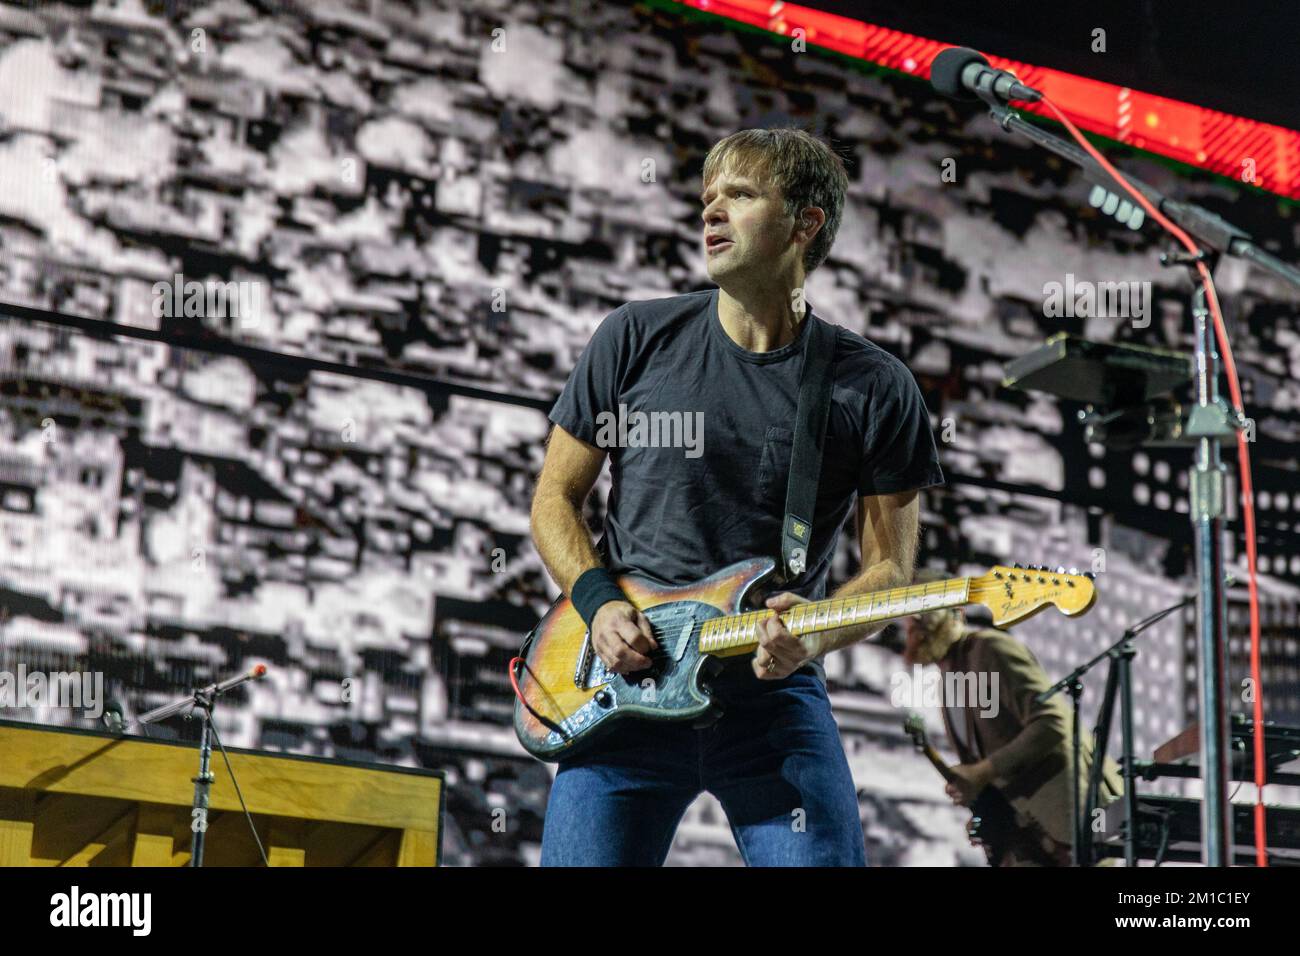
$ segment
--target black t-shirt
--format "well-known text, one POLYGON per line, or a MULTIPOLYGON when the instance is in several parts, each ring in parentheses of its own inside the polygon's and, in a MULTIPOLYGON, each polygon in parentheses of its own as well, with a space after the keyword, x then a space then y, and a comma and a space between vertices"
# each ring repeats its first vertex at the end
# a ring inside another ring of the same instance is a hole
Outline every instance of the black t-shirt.
MULTIPOLYGON (((778 560, 803 351, 810 321, 821 321, 810 308, 794 342, 769 352, 749 352, 733 342, 722 327, 717 310, 717 289, 666 298, 631 302, 614 311, 599 325, 548 417, 575 437, 610 453, 612 482, 603 535, 596 546, 611 573, 638 572, 671 585, 689 584, 740 560, 766 555, 778 560)), ((900 492, 944 483, 928 413, 915 381, 903 362, 856 334, 837 326, 832 403, 806 570, 786 588, 811 600, 823 598, 837 536, 857 497, 900 492)))

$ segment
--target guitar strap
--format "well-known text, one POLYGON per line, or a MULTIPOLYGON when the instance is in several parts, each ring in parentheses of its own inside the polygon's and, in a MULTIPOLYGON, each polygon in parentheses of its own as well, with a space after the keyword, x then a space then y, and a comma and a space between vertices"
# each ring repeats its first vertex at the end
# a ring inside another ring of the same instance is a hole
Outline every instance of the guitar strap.
POLYGON ((791 463, 782 531, 780 567, 787 585, 806 570, 830 405, 837 326, 815 319, 812 309, 808 308, 805 321, 811 323, 805 345, 796 411, 791 463))

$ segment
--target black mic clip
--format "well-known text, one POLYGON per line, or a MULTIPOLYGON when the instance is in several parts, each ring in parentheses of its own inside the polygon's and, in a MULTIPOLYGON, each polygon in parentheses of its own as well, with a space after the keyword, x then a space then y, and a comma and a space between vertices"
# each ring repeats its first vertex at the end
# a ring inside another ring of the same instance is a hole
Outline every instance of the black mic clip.
POLYGON ((1043 98, 1040 92, 1023 84, 1013 72, 992 67, 987 59, 977 51, 962 46, 942 50, 933 60, 931 66, 931 83, 940 94, 960 99, 980 98, 996 111, 1013 101, 1035 102, 1043 98))

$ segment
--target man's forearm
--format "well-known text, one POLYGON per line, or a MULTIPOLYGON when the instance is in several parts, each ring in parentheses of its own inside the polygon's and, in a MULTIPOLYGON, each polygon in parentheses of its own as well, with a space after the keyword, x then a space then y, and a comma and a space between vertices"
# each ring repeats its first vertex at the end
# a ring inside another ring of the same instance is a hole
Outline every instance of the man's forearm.
POLYGON ((590 530, 582 516, 581 507, 562 494, 539 495, 533 502, 530 518, 530 528, 534 544, 548 571, 566 596, 571 595, 573 585, 586 570, 603 565, 595 546, 590 530))
POLYGON ((1007 782, 1046 757, 1055 750, 1063 746, 1068 738, 1062 714, 1055 712, 1045 712, 1030 720, 1013 739, 988 755, 988 759, 995 776, 1007 782))
MULTIPOLYGON (((864 569, 834 592, 832 598, 847 598, 907 585, 911 582, 912 569, 904 569, 894 560, 884 560, 864 569)), ((885 625, 879 622, 863 625, 852 625, 811 636, 819 642, 811 657, 842 648, 865 639, 881 631, 885 625)))

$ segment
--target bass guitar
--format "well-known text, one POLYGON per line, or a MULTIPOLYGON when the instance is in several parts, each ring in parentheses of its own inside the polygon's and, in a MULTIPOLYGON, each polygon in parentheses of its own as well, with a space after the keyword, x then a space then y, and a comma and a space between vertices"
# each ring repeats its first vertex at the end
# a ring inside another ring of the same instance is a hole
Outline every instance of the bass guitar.
MULTIPOLYGON (((1010 850, 1018 857, 1042 866, 1069 866, 1072 859, 1071 847, 1049 836, 1040 825, 1026 814, 1019 813, 1007 797, 995 786, 990 784, 982 789, 972 802, 970 808, 972 815, 966 826, 966 831, 971 843, 982 848, 991 867, 1001 866, 1010 850)), ((956 784, 956 776, 927 738, 923 716, 913 713, 904 720, 904 729, 947 783, 956 784)))

